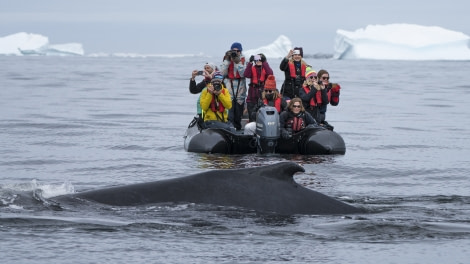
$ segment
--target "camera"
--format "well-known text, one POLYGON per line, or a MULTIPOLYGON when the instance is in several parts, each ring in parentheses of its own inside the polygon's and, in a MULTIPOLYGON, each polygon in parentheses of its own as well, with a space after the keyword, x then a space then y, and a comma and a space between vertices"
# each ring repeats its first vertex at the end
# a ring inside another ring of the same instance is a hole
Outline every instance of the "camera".
POLYGON ((322 81, 320 79, 318 82, 319 85, 322 85, 322 81))
POLYGON ((230 54, 231 58, 235 58, 239 56, 238 55, 237 51, 232 51, 230 54))
POLYGON ((203 71, 199 71, 198 70, 197 75, 203 75, 205 73, 203 71))
POLYGON ((214 82, 212 84, 215 92, 216 91, 220 91, 222 89, 222 85, 221 82, 214 82))

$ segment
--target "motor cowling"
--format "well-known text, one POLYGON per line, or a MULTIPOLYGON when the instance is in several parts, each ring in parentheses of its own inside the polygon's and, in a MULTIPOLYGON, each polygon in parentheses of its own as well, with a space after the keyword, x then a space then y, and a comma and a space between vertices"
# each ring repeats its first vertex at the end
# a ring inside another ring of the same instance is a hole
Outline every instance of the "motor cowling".
POLYGON ((280 129, 279 114, 275 107, 268 106, 264 106, 259 109, 256 116, 256 130, 257 146, 257 150, 258 154, 270 154, 275 153, 277 142, 280 137, 280 129))

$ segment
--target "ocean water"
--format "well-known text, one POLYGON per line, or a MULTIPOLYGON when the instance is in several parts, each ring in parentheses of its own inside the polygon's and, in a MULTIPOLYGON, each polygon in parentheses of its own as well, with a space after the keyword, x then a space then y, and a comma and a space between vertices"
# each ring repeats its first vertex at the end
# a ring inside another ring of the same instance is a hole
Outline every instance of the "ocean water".
MULTIPOLYGON (((429 61, 365 61, 307 60, 318 70, 325 67, 330 73, 331 81, 341 83, 340 104, 336 107, 328 106, 327 119, 344 138, 347 150, 345 155, 331 156, 278 155, 270 157, 251 155, 216 155, 188 153, 183 148, 184 131, 195 113, 197 95, 189 94, 188 85, 191 70, 201 68, 206 61, 218 62, 215 58, 195 57, 173 58, 71 57, 0 57, 0 258, 3 263, 355 263, 468 263, 470 255, 470 111, 468 105, 470 94, 469 62, 429 61), (295 175, 296 181, 310 188, 367 210, 364 214, 348 216, 302 215, 287 217, 260 214, 249 210, 192 204, 118 207, 89 204, 63 208, 49 202, 54 196, 98 188, 174 178, 215 169, 255 167, 287 160, 301 164, 307 172, 295 175)), ((270 59, 280 88, 283 79, 278 60, 270 59)))

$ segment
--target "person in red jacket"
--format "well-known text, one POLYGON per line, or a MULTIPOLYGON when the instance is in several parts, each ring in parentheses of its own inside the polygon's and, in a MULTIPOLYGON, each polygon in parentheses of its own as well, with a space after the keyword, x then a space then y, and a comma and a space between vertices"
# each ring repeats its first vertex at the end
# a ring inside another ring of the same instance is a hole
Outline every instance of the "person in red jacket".
POLYGON ((256 110, 260 104, 261 99, 261 95, 264 89, 265 81, 269 75, 273 75, 273 71, 268 63, 264 54, 251 55, 249 62, 246 67, 244 74, 245 78, 250 79, 250 82, 248 88, 248 94, 246 100, 249 122, 255 121, 256 110))

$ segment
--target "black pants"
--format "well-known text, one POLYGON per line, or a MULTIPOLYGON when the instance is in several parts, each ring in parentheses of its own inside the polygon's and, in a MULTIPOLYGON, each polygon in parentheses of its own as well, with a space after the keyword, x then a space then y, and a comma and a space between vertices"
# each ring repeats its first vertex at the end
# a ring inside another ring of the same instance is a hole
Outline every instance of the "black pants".
POLYGON ((256 120, 256 111, 258 107, 258 103, 247 102, 247 107, 249 122, 252 122, 256 120))
POLYGON ((236 129, 237 130, 241 130, 242 124, 241 126, 241 121, 244 109, 244 102, 241 106, 237 101, 232 101, 232 107, 229 111, 229 113, 228 120, 233 124, 236 129))

